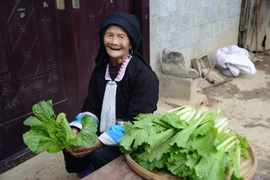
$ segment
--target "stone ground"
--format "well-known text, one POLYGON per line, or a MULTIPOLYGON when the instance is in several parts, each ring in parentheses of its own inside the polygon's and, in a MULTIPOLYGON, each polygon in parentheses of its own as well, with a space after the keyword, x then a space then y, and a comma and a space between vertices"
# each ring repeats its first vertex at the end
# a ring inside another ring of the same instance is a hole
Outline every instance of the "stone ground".
MULTIPOLYGON (((270 104, 270 51, 266 51, 254 56, 250 56, 250 58, 255 64, 257 71, 255 75, 250 75, 242 73, 239 77, 233 78, 233 80, 224 84, 212 87, 201 91, 201 93, 205 94, 209 103, 209 108, 215 108, 219 105, 221 109, 221 115, 229 118, 229 127, 242 136, 246 136, 254 151, 258 164, 256 173, 253 180, 270 180, 270 104)), ((79 178, 74 174, 68 174, 64 168, 63 156, 61 153, 51 154, 44 152, 17 166, 5 172, 0 175, 0 180, 45 180, 49 179, 56 180, 78 180, 79 178)), ((162 113, 173 108, 166 103, 166 98, 162 97, 160 99, 157 113, 162 113)), ((208 85, 206 82, 205 86, 208 85)))

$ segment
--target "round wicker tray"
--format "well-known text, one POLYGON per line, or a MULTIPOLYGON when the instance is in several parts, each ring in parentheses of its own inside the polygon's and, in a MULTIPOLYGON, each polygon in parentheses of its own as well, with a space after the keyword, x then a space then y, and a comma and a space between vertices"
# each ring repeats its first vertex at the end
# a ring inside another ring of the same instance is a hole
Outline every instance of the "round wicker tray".
MULTIPOLYGON (((133 160, 129 154, 125 154, 125 157, 127 162, 131 169, 132 169, 139 175, 147 180, 182 180, 182 178, 177 177, 171 174, 166 173, 161 171, 153 171, 151 172, 147 170, 142 167, 137 163, 133 160)), ((257 169, 257 160, 253 152, 252 147, 250 147, 250 145, 248 150, 250 155, 250 158, 246 159, 245 158, 241 158, 240 171, 241 176, 245 179, 243 180, 252 180, 253 176, 254 176, 257 169)))

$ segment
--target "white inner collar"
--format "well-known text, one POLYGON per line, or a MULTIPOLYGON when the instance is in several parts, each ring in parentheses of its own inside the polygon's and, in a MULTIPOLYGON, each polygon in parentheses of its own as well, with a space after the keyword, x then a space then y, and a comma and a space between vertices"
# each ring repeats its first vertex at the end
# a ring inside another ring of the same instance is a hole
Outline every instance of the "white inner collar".
MULTIPOLYGON (((123 62, 116 77, 114 81, 117 81, 118 82, 122 80, 125 74, 125 73, 127 66, 129 63, 132 57, 132 55, 128 55, 123 62)), ((109 64, 108 62, 105 74, 105 80, 112 80, 110 76, 109 69, 109 64)))

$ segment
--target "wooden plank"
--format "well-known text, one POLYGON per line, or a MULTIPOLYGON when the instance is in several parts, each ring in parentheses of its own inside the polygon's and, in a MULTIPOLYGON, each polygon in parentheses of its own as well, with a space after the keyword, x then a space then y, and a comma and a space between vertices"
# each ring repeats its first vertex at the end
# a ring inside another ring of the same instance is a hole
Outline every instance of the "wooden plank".
POLYGON ((211 88, 215 86, 216 86, 227 83, 228 82, 232 81, 232 79, 228 79, 226 80, 225 80, 221 82, 216 83, 209 86, 205 87, 201 89, 198 89, 198 91, 200 91, 211 88))
POLYGON ((202 73, 203 77, 208 76, 206 77, 206 81, 207 80, 212 83, 216 83, 223 82, 225 80, 222 76, 217 73, 218 72, 213 71, 209 72, 209 69, 210 68, 205 68, 207 69, 202 69, 202 73), (209 73, 208 75, 207 75, 208 71, 209 73))
POLYGON ((200 57, 192 60, 191 59, 192 67, 193 68, 198 71, 199 75, 202 76, 202 69, 210 68, 209 69, 212 67, 212 64, 210 60, 208 55, 204 55, 200 57))
MULTIPOLYGON (((270 28, 269 26, 266 30, 266 38, 267 38, 265 42, 265 49, 263 50, 269 50, 270 48, 270 28)), ((269 22, 270 23, 270 19, 269 22)), ((270 24, 268 25, 270 26, 270 24)))
POLYGON ((87 176, 82 179, 83 180, 126 180, 143 180, 143 178, 137 174, 130 168, 126 162, 124 155, 123 155, 119 157, 101 168, 87 176))

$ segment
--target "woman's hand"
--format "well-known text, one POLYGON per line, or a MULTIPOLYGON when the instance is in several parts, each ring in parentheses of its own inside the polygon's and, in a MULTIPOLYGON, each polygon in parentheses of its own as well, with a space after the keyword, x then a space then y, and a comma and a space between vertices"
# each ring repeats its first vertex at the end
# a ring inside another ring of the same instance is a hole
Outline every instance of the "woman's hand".
POLYGON ((96 143, 90 146, 86 146, 75 148, 71 150, 67 150, 67 152, 71 153, 74 157, 81 158, 89 154, 94 150, 104 145, 98 140, 97 139, 96 143))
MULTIPOLYGON (((74 138, 78 135, 79 131, 79 129, 74 127, 71 128, 74 136, 74 138)), ((70 153, 72 152, 72 150, 65 148, 66 151, 70 153)))
POLYGON ((78 134, 79 130, 76 128, 72 128, 72 131, 75 138, 78 134))

